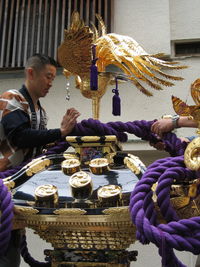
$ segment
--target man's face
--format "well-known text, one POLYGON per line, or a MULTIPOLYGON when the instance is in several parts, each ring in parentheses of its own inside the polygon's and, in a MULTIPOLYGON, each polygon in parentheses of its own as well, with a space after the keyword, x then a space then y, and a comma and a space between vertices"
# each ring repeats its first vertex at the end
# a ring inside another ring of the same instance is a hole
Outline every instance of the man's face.
POLYGON ((38 98, 43 97, 45 97, 49 91, 50 87, 51 87, 56 75, 56 68, 53 66, 48 64, 40 71, 34 71, 33 81, 34 87, 34 93, 38 98))

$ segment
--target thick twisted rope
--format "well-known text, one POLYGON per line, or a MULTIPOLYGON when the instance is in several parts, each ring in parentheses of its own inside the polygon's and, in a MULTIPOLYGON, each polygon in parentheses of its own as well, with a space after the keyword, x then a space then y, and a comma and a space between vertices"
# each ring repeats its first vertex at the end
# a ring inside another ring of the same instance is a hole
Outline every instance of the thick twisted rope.
POLYGON ((130 209, 132 219, 137 229, 137 238, 143 243, 153 242, 159 249, 159 253, 162 257, 162 263, 164 267, 179 266, 184 266, 176 257, 173 251, 173 248, 180 251, 185 250, 189 251, 195 254, 200 254, 200 236, 199 232, 200 228, 200 218, 196 217, 188 219, 179 220, 178 216, 172 207, 170 201, 170 195, 169 193, 171 185, 175 178, 177 181, 187 179, 196 179, 196 173, 187 169, 184 165, 183 156, 174 158, 167 158, 154 162, 147 170, 140 181, 137 184, 131 196, 130 209), (159 224, 157 220, 157 215, 152 198, 152 185, 157 182, 158 182, 156 193, 157 195, 157 202, 161 213, 168 223, 169 224, 159 224))
POLYGON ((4 255, 8 247, 9 241, 11 236, 12 224, 12 220, 14 215, 13 212, 14 205, 13 204, 11 194, 8 190, 6 186, 4 185, 2 180, 0 178, 0 208, 1 212, 0 227, 0 256, 4 255))
MULTIPOLYGON (((102 123, 97 120, 90 119, 88 120, 84 120, 80 123, 78 123, 71 134, 72 135, 77 135, 81 136, 88 135, 116 135, 119 141, 123 142, 127 142, 127 135, 125 132, 133 134, 142 139, 154 143, 158 141, 157 137, 150 131, 151 126, 154 121, 136 121, 124 123, 122 122, 110 122, 106 124, 102 123)), ((163 142, 165 143, 165 150, 169 152, 173 156, 178 155, 182 155, 185 149, 186 145, 185 143, 180 141, 173 133, 169 133, 164 136, 163 142)), ((50 149, 42 155, 47 155, 57 153, 61 153, 67 149, 69 145, 65 142, 60 142, 54 147, 50 149)), ((18 171, 26 164, 31 161, 29 160, 12 169, 8 170, 4 172, 0 172, 0 177, 3 178, 10 176, 14 174, 18 171)), ((4 228, 2 228, 2 236, 6 235, 3 231, 4 228)), ((26 246, 26 242, 24 240, 24 246, 26 246)), ((6 242, 7 238, 3 242, 7 244, 6 242)), ((26 251, 24 248, 22 251, 26 251)), ((151 210, 149 207, 149 212, 151 210)), ((1 237, 0 240, 1 243, 1 237)))
MULTIPOLYGON (((93 135, 116 135, 119 141, 126 142, 128 138, 126 132, 135 135, 143 140, 150 141, 148 142, 155 143, 159 141, 156 135, 151 132, 151 126, 155 120, 153 121, 144 121, 146 120, 129 122, 124 123, 119 121, 120 122, 116 122, 102 123, 100 121, 92 119, 87 119, 89 120, 84 120, 76 125, 74 129, 71 134, 76 136, 93 135)), ((163 141, 165 145, 165 150, 170 153, 171 156, 183 155, 186 147, 186 142, 182 142, 174 133, 168 133, 164 135, 162 142, 163 141)), ((38 156, 60 153, 64 152, 69 146, 68 142, 63 141, 59 141, 55 146, 51 148, 46 152, 38 156)), ((30 159, 11 169, 1 172, 0 171, 0 176, 2 179, 12 175, 19 171, 23 166, 31 161, 30 159)))
MULTIPOLYGON (((146 120, 139 121, 127 122, 125 123, 120 121, 116 122, 101 123, 100 121, 92 119, 87 119, 89 120, 84 120, 80 123, 77 124, 72 134, 73 135, 116 135, 119 141, 126 142, 128 138, 126 133, 134 134, 135 135, 143 140, 149 141, 151 143, 155 143, 159 141, 155 134, 151 133, 151 126, 156 121, 144 121, 146 120)), ((182 142, 174 133, 166 133, 163 138, 162 142, 163 141, 165 145, 165 150, 170 153, 171 156, 183 155, 187 144, 186 142, 182 142)))

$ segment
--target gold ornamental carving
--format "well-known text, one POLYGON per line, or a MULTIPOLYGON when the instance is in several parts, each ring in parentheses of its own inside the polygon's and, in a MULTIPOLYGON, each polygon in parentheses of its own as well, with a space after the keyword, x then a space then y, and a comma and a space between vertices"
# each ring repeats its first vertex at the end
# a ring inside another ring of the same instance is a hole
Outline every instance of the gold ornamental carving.
POLYGON ((125 157, 124 160, 125 165, 134 173, 136 174, 140 174, 142 170, 142 168, 146 168, 142 161, 139 158, 139 157, 129 154, 128 153, 128 157, 125 157))
POLYGON ((185 151, 184 156, 184 161, 187 167, 192 170, 196 170, 196 171, 200 169, 200 137, 197 137, 189 143, 185 151))
POLYGON ((129 211, 128 207, 113 207, 115 208, 111 208, 103 210, 103 213, 107 215, 114 216, 131 216, 129 215, 129 211))
POLYGON ((198 188, 200 181, 200 179, 195 179, 197 180, 194 180, 190 183, 186 184, 172 185, 170 193, 171 196, 170 201, 173 207, 182 219, 183 218, 188 218, 200 215, 199 207, 200 203, 200 198, 198 195, 198 188))
MULTIPOLYGON (((196 121, 198 126, 197 130, 197 134, 200 134, 200 80, 198 77, 191 85, 190 89, 192 98, 195 103, 195 105, 189 105, 185 102, 177 97, 173 96, 172 95, 172 99, 173 107, 176 113, 181 116, 186 116, 189 120, 193 119, 192 120, 196 121)), ((199 170, 200 168, 200 137, 197 137, 190 142, 187 147, 184 154, 184 160, 185 164, 189 169, 194 170, 199 170)))
POLYGON ((171 198, 170 201, 172 204, 174 208, 175 209, 177 210, 182 208, 186 206, 190 203, 190 197, 184 196, 186 197, 179 197, 171 198))
POLYGON ((16 213, 15 222, 16 225, 25 225, 30 228, 31 228, 43 239, 51 243, 54 248, 64 248, 75 249, 79 248, 84 249, 111 249, 118 250, 125 249, 135 242, 135 227, 132 223, 128 211, 128 207, 111 208, 106 210, 102 215, 87 215, 85 210, 72 208, 73 209, 58 209, 53 212, 56 215, 43 215, 37 214, 38 211, 30 207, 26 209, 18 208, 18 212, 16 213))
POLYGON ((4 180, 3 178, 4 185, 6 185, 8 189, 9 190, 13 189, 15 186, 15 182, 12 180, 4 180))
POLYGON ((19 206, 15 205, 14 208, 15 206, 15 211, 16 215, 25 217, 31 215, 33 215, 39 213, 39 210, 36 209, 31 207, 19 206))
POLYGON ((63 208, 59 209, 58 209, 53 212, 54 214, 59 215, 66 216, 70 216, 83 215, 87 213, 86 211, 82 209, 78 209, 74 208, 73 210, 73 208, 67 209, 68 208, 64 209, 65 208, 61 209, 63 208))
POLYGON ((34 161, 36 162, 31 162, 31 163, 27 170, 26 171, 26 175, 28 176, 32 176, 32 175, 37 173, 43 170, 47 167, 50 166, 51 162, 51 160, 47 159, 42 159, 38 160, 34 161))
POLYGON ((75 75, 76 86, 81 92, 83 96, 92 100, 93 119, 99 119, 100 105, 100 100, 105 93, 109 84, 113 84, 118 77, 122 80, 129 81, 141 92, 148 96, 152 96, 152 93, 146 88, 147 86, 157 90, 161 90, 162 86, 173 86, 174 84, 167 79, 176 80, 183 80, 183 77, 176 77, 165 73, 161 68, 170 69, 182 69, 187 67, 185 66, 176 66, 177 62, 174 62, 163 60, 164 54, 160 53, 152 55, 148 54, 135 40, 130 37, 112 33, 107 34, 105 25, 101 17, 97 14, 96 16, 100 27, 100 32, 94 25, 91 28, 82 21, 78 12, 74 12, 72 16, 70 28, 64 31, 64 40, 58 48, 58 59, 59 63, 64 69, 64 74, 68 79, 70 75, 75 75), (91 78, 91 64, 96 67, 96 73, 98 81, 98 86, 97 90, 91 90, 90 84, 91 78), (107 72, 106 69, 110 64, 120 69, 118 73, 107 72), (95 60, 95 64, 91 62, 95 60))
POLYGON ((199 210, 200 204, 200 196, 198 196, 198 197, 192 200, 190 198, 190 200, 189 204, 184 207, 182 207, 176 210, 176 212, 180 217, 185 219, 193 217, 197 217, 200 216, 200 208, 199 210))

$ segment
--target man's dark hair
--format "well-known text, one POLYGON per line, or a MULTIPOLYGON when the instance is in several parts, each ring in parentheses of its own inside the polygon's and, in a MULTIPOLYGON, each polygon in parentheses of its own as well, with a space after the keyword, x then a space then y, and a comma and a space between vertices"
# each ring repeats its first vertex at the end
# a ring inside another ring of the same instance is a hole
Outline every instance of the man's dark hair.
POLYGON ((41 54, 35 54, 29 58, 28 59, 25 65, 25 69, 30 68, 34 68, 35 70, 39 70, 39 71, 45 67, 45 65, 49 65, 48 64, 52 65, 56 67, 58 66, 56 61, 52 58, 48 56, 41 54))

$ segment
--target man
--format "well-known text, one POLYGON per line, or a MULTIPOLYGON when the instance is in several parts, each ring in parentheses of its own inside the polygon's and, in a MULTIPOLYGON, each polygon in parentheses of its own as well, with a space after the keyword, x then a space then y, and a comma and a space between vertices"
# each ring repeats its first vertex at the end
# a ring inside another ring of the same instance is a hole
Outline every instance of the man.
MULTIPOLYGON (((28 59, 25 68, 25 82, 20 90, 10 90, 4 93, 0 97, 0 117, 1 121, 0 126, 0 137, 1 141, 0 146, 0 172, 18 165, 28 159, 40 154, 43 146, 47 144, 63 138, 71 132, 75 125, 77 119, 80 114, 76 109, 72 108, 68 109, 64 115, 60 125, 60 128, 47 130, 46 125, 47 119, 45 111, 41 106, 39 99, 46 96, 51 87, 56 74, 56 62, 51 58, 47 56, 36 54, 28 59)), ((11 236, 11 238, 7 252, 5 256, 0 258, 0 267, 18 267, 20 264, 20 230, 13 230, 11 236)))
POLYGON ((41 148, 45 145, 60 139, 70 133, 76 124, 76 120, 80 114, 78 111, 73 108, 69 109, 64 116, 60 126, 60 128, 47 130, 46 125, 47 118, 44 109, 41 107, 39 99, 46 96, 51 87, 56 74, 56 63, 53 58, 38 54, 28 59, 25 68, 25 74, 26 78, 24 84, 20 90, 10 90, 2 94, 0 98, 0 117, 1 121, 0 128, 0 137, 1 141, 0 148, 0 171, 3 171, 7 169, 18 165, 25 160, 41 153, 41 148))

